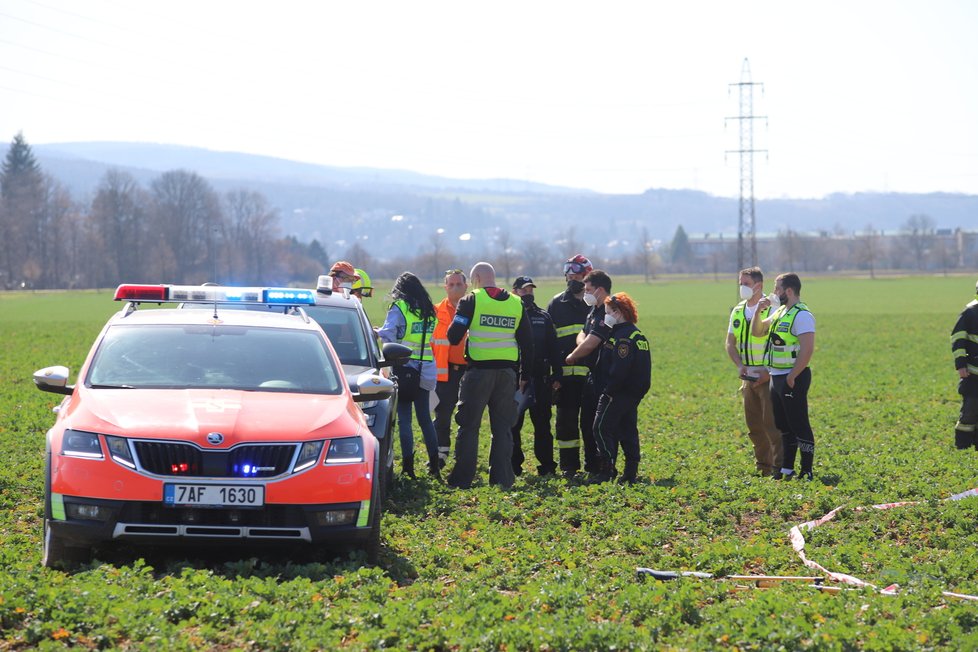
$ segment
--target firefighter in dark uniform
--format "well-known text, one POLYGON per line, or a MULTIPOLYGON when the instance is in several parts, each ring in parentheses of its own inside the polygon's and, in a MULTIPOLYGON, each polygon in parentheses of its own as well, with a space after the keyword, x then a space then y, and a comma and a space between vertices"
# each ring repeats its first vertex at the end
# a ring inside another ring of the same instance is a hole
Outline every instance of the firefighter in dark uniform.
POLYGON ((624 292, 606 297, 604 322, 611 330, 611 336, 601 346, 597 365, 593 373, 595 391, 599 393, 594 424, 594 432, 600 455, 601 469, 588 480, 593 483, 609 481, 617 475, 616 461, 619 444, 624 456, 624 469, 620 482, 635 483, 641 457, 637 421, 638 405, 650 388, 651 370, 650 343, 637 327, 638 314, 634 301, 624 292))
MULTIPOLYGON (((582 398, 589 369, 585 364, 565 364, 562 360, 577 347, 576 337, 584 327, 590 308, 583 300, 584 290, 583 278, 593 270, 591 262, 583 255, 577 254, 566 261, 563 266, 567 289, 553 297, 546 309, 554 324, 557 338, 557 368, 552 384, 555 413, 555 436, 559 453, 559 469, 566 476, 571 477, 581 468, 580 451, 582 433, 592 441, 590 417, 584 418, 581 409, 582 398)), ((589 471, 595 470, 587 467, 588 458, 585 453, 585 468, 589 471)))
POLYGON ((522 448, 520 435, 526 412, 529 411, 534 433, 534 452, 538 462, 537 471, 542 476, 554 474, 557 468, 554 459, 551 425, 552 408, 550 380, 556 373, 554 368, 558 366, 556 333, 550 315, 535 304, 533 291, 536 287, 531 277, 519 276, 513 282, 513 293, 521 298, 526 315, 532 325, 534 358, 530 366, 531 377, 523 396, 525 400, 518 407, 517 421, 513 428, 513 467, 515 475, 521 475, 525 457, 522 448))
POLYGON ((973 445, 978 450, 978 393, 978 285, 976 285, 976 298, 965 306, 952 330, 951 343, 955 366, 960 377, 958 388, 962 401, 959 418, 955 428, 955 445, 957 449, 967 449, 973 445))

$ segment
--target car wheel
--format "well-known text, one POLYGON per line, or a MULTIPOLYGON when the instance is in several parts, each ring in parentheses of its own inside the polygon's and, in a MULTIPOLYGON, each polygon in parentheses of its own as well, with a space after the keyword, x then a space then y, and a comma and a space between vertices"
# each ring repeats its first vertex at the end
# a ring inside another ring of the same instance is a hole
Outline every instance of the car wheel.
POLYGON ((66 545, 63 539, 54 534, 46 518, 44 524, 44 535, 42 559, 42 566, 49 568, 55 568, 70 570, 79 565, 89 562, 91 558, 91 549, 83 547, 66 545))
POLYGON ((379 474, 375 474, 374 483, 370 508, 370 530, 368 538, 363 547, 365 553, 369 564, 374 565, 378 563, 381 546, 381 532, 382 504, 383 500, 382 495, 382 482, 379 474))
POLYGON ((43 535, 42 566, 49 568, 60 568, 68 570, 79 564, 87 563, 91 558, 91 549, 86 547, 74 546, 67 545, 63 539, 55 534, 50 526, 51 514, 51 490, 50 455, 48 455, 45 465, 45 516, 43 524, 43 535))

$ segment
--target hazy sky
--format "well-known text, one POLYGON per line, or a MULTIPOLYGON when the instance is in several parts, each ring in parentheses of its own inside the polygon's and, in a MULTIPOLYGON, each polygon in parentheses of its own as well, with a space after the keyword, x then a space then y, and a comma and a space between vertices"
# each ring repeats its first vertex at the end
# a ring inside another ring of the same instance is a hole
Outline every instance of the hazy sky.
POLYGON ((638 193, 648 188, 690 188, 737 197, 740 183, 739 146, 738 104, 743 61, 748 58, 755 87, 754 102, 754 147, 769 152, 755 155, 754 184, 757 197, 816 197, 837 191, 978 192, 978 3, 971 0, 768 2, 637 1, 621 2, 450 1, 446 2, 133 0, 0 0, 0 143, 22 130, 31 144, 77 141, 145 141, 260 154, 329 165, 395 168, 462 178, 514 178, 614 192, 638 193))

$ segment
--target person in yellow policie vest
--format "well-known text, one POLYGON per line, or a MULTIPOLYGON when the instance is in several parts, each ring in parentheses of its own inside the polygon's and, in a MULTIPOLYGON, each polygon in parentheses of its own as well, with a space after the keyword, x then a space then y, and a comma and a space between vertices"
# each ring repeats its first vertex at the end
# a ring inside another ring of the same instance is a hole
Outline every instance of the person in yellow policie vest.
POLYGON ((759 267, 751 267, 740 271, 738 286, 741 300, 731 311, 725 345, 726 353, 738 370, 745 417, 749 437, 753 445, 756 469, 764 476, 772 476, 780 471, 782 458, 782 437, 775 424, 769 385, 770 377, 764 364, 767 336, 754 336, 751 331, 752 320, 757 316, 764 319, 770 316, 775 307, 769 306, 765 311, 757 312, 757 304, 763 296, 763 273, 759 267))
POLYGON ((413 353, 405 364, 395 369, 398 385, 397 417, 404 474, 414 478, 414 442, 412 428, 412 407, 415 414, 427 449, 429 474, 440 480, 440 467, 438 460, 437 439, 430 413, 429 395, 436 385, 436 367, 431 346, 436 320, 435 310, 428 293, 416 275, 405 271, 396 280, 390 294, 393 300, 383 325, 376 332, 383 342, 399 342, 411 348, 413 353))
MULTIPOLYGON (((800 300, 801 281, 795 273, 787 273, 776 277, 775 294, 782 305, 767 319, 753 319, 752 332, 755 336, 767 335, 766 365, 771 376, 771 395, 776 425, 782 434, 783 452, 782 468, 775 478, 788 479, 794 475, 794 463, 797 452, 801 452, 801 470, 797 477, 804 480, 812 480, 815 443, 809 417, 807 396, 811 381, 811 372, 808 366, 813 354, 815 342, 815 317, 800 300)), ((772 305, 770 297, 764 297, 757 303, 757 310, 763 312, 772 305)))
POLYGON ((468 363, 460 385, 456 419, 458 426, 455 450, 455 465, 448 479, 448 485, 458 488, 469 488, 475 477, 478 453, 479 431, 483 414, 488 406, 492 439, 489 463, 489 484, 507 488, 512 487, 515 479, 512 463, 512 430, 517 414, 516 390, 525 388, 530 378, 533 355, 532 327, 526 317, 521 299, 496 285, 495 273, 491 263, 479 262, 471 269, 470 282, 473 291, 459 301, 454 318, 448 332, 448 340, 453 345, 458 344, 467 334, 466 357, 468 363))

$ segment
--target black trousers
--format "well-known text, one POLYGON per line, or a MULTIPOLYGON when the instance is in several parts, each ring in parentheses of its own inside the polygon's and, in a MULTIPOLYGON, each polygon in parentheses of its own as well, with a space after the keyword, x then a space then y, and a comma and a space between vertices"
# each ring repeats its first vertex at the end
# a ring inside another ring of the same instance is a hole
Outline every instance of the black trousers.
POLYGON ((584 467, 586 471, 598 471, 597 450, 593 434, 593 425, 597 399, 593 386, 582 377, 561 378, 561 386, 553 399, 556 410, 555 432, 559 454, 560 470, 564 472, 574 472, 579 470, 581 463, 579 450, 583 441, 584 453, 584 467))
POLYGON ((614 467, 619 446, 626 462, 633 462, 637 465, 641 458, 637 420, 638 407, 640 400, 630 396, 611 396, 603 394, 598 398, 593 429, 599 454, 614 467))
POLYGON ((955 445, 957 449, 966 449, 974 445, 978 451, 978 396, 967 394, 963 394, 961 407, 958 421, 955 427, 955 445))
POLYGON ((452 417, 458 401, 460 381, 465 372, 466 366, 454 365, 449 364, 448 379, 444 381, 438 381, 435 390, 439 400, 435 409, 434 426, 437 437, 439 457, 444 460, 448 458, 451 448, 452 429, 454 423, 452 417))
POLYGON ((552 406, 551 397, 552 393, 551 386, 544 377, 535 377, 530 381, 533 385, 532 389, 535 399, 532 405, 528 408, 518 412, 517 420, 512 432, 513 440, 513 465, 514 471, 518 476, 522 471, 522 466, 525 461, 521 443, 521 432, 524 422, 526 413, 529 412, 533 430, 534 454, 539 464, 537 470, 540 475, 544 475, 555 472, 556 467, 553 450, 554 446, 551 428, 552 406))
POLYGON ((782 433, 783 451, 783 468, 790 469, 794 468, 796 454, 801 451, 801 473, 812 473, 815 445, 814 435, 809 421, 808 394, 811 383, 811 370, 806 367, 795 380, 793 388, 787 386, 787 374, 771 375, 771 397, 776 427, 782 433))

